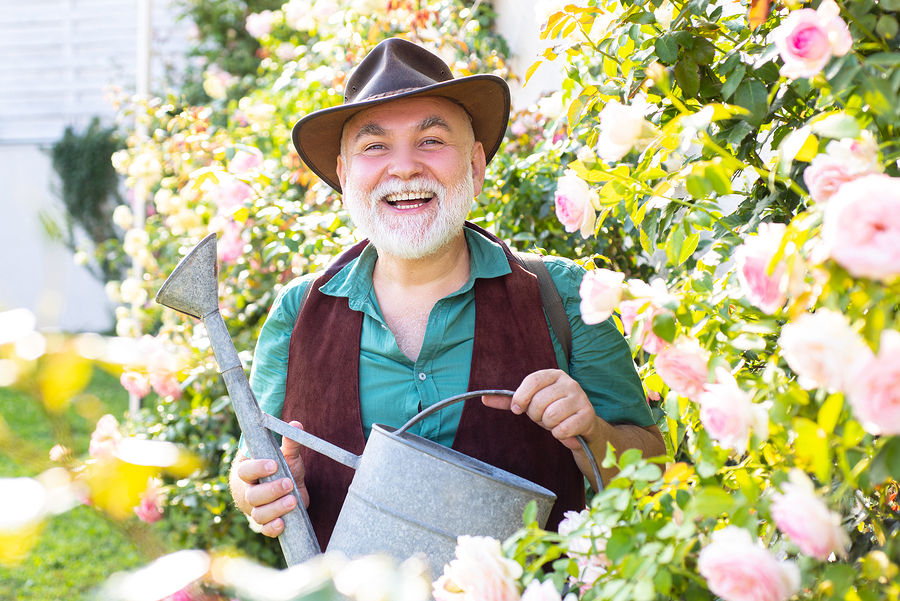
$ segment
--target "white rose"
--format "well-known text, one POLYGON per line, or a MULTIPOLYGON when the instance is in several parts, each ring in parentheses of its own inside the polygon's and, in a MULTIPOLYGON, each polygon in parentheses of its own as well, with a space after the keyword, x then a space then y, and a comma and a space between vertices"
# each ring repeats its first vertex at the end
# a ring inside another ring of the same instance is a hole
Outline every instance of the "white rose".
POLYGON ((134 217, 130 209, 127 205, 120 205, 115 208, 112 217, 114 224, 124 230, 128 230, 133 227, 134 217))
POLYGON ((642 136, 646 126, 651 126, 644 119, 647 105, 645 100, 638 98, 630 105, 623 105, 616 100, 609 100, 600 114, 600 135, 598 143, 598 153, 601 158, 609 160, 619 160, 632 150, 637 142, 642 136))

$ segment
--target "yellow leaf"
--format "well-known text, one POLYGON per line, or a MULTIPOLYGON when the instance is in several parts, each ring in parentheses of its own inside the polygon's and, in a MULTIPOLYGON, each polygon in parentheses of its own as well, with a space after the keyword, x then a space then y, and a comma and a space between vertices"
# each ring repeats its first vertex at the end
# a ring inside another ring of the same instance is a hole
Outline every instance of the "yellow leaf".
POLYGON ((114 458, 87 465, 85 481, 89 488, 94 505, 107 513, 114 519, 123 520, 133 515, 133 508, 140 503, 140 494, 146 490, 149 479, 158 475, 159 469, 154 466, 133 465, 114 458))
POLYGON ((798 435, 794 443, 796 461, 799 466, 811 468, 814 474, 823 482, 828 481, 833 467, 831 460, 827 432, 815 422, 805 418, 795 418, 793 422, 794 428, 798 435))
POLYGON ((27 556, 30 551, 37 543, 44 525, 44 521, 36 521, 17 529, 13 530, 0 530, 0 565, 7 567, 12 567, 22 562, 27 556))
POLYGON ((71 398, 83 390, 91 380, 92 368, 90 361, 73 352, 61 352, 46 356, 38 376, 38 383, 42 398, 48 409, 53 412, 59 412, 67 405, 71 398))
POLYGON ((754 30, 761 25, 766 22, 770 12, 770 4, 771 0, 751 0, 751 5, 747 15, 747 19, 750 30, 754 30))
POLYGON ((537 61, 527 68, 525 79, 525 83, 527 84, 528 80, 542 63, 542 61, 537 61))

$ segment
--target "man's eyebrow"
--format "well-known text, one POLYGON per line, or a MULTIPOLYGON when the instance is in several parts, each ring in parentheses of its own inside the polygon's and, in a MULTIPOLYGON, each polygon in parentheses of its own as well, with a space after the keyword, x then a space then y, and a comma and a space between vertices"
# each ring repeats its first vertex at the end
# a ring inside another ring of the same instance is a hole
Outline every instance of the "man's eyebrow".
POLYGON ((355 141, 363 137, 368 136, 382 136, 387 134, 383 127, 375 123, 367 123, 359 129, 354 137, 355 141))
POLYGON ((451 131, 450 127, 440 116, 430 116, 419 123, 416 128, 420 132, 436 127, 447 131, 451 131))

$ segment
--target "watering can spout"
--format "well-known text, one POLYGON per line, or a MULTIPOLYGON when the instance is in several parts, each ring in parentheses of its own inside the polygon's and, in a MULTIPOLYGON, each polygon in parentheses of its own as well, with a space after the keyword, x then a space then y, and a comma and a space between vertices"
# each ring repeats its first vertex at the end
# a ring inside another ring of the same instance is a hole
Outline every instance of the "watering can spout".
POLYGON ((216 233, 207 236, 181 261, 162 286, 155 299, 158 303, 195 318, 201 319, 218 308, 216 233))
MULTIPOLYGON (((267 415, 262 412, 251 389, 239 357, 223 319, 218 310, 218 296, 216 235, 213 233, 204 238, 178 265, 160 289, 156 297, 158 303, 202 321, 208 332, 208 336, 251 457, 255 459, 271 459, 277 461, 278 471, 263 481, 285 478, 293 478, 278 444, 265 424, 267 415)), ((282 517, 285 527, 279 538, 287 563, 293 565, 307 560, 321 552, 308 515, 295 485, 291 493, 297 501, 295 509, 282 517)))

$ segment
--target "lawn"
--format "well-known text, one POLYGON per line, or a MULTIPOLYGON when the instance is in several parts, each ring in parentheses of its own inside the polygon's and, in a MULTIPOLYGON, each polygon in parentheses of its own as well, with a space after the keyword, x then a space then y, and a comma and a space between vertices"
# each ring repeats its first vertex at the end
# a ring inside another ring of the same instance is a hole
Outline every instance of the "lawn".
MULTIPOLYGON (((112 524, 91 508, 80 506, 49 521, 38 544, 21 564, 13 567, 0 567, 0 599, 12 601, 85 601, 93 599, 92 591, 114 572, 135 567, 144 562, 133 544, 112 524)), ((115 377, 96 369, 89 387, 67 414, 66 422, 70 427, 71 438, 69 443, 77 455, 82 456, 87 452, 91 433, 99 416, 109 412, 120 419, 127 408, 128 398, 115 377)), ((59 441, 41 409, 29 396, 9 388, 0 388, 0 414, 14 432, 44 453, 59 441)), ((37 475, 29 467, 8 457, 0 458, 0 477, 16 477, 37 475)))

